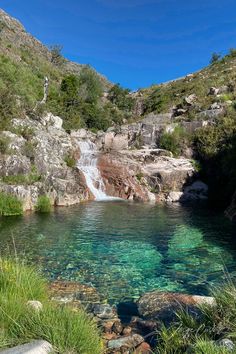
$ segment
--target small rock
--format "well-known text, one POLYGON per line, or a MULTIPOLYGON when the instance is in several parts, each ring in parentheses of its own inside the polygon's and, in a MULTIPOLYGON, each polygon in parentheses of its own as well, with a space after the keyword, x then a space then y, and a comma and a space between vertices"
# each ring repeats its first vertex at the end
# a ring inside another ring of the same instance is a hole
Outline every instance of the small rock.
POLYGON ((106 333, 102 336, 103 338, 104 339, 108 341, 112 340, 113 339, 117 338, 117 335, 114 333, 106 333))
POLYGON ((108 343, 108 348, 113 349, 117 349, 122 347, 131 348, 135 348, 143 342, 145 342, 144 341, 143 337, 137 334, 135 334, 133 335, 119 338, 114 340, 110 340, 108 343))
POLYGON ((217 96, 219 93, 220 89, 215 87, 211 87, 209 90, 208 95, 210 95, 217 96))
POLYGON ((53 353, 53 348, 51 344, 46 341, 42 340, 36 340, 29 343, 22 345, 20 345, 10 349, 8 349, 1 351, 1 354, 46 354, 53 353))
POLYGON ((128 326, 124 328, 122 332, 122 335, 127 336, 129 336, 132 332, 132 328, 128 326))
POLYGON ((122 332, 123 328, 123 327, 120 321, 116 321, 113 325, 112 327, 112 331, 117 334, 120 334, 122 332))
POLYGON ((210 107, 211 110, 217 109, 221 109, 222 106, 220 106, 222 105, 217 102, 214 102, 210 107))
POLYGON ((230 351, 233 351, 235 348, 235 344, 230 339, 224 338, 226 339, 222 339, 216 342, 216 345, 220 347, 223 347, 230 351))
POLYGON ((31 308, 37 312, 41 311, 43 307, 42 303, 40 301, 32 300, 33 301, 28 301, 27 304, 27 306, 31 308))
POLYGON ((112 328, 114 323, 113 321, 106 321, 108 322, 103 322, 102 324, 103 332, 106 333, 110 333, 112 332, 112 328))
POLYGON ((98 317, 102 319, 110 319, 116 317, 116 314, 114 310, 110 305, 102 304, 95 304, 93 308, 93 313, 98 317))
POLYGON ((185 102, 189 105, 193 105, 196 100, 197 100, 197 96, 194 94, 192 94, 184 98, 185 102))
POLYGON ((144 342, 140 344, 136 349, 133 354, 151 354, 152 352, 151 348, 149 344, 145 342, 144 342))

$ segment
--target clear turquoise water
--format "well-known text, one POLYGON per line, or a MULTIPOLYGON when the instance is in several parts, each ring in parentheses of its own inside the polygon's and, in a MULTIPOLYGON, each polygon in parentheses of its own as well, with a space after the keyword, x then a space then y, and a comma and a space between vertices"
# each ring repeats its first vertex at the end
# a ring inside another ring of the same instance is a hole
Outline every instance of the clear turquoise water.
POLYGON ((77 207, 57 209, 55 213, 48 215, 31 214, 18 218, 5 218, 0 220, 0 248, 2 254, 14 251, 13 242, 18 255, 26 257, 30 262, 38 264, 49 279, 75 280, 93 286, 112 303, 134 299, 144 292, 154 289, 185 292, 197 294, 207 294, 209 286, 221 283, 226 276, 224 271, 225 267, 233 279, 236 275, 236 234, 235 225, 231 224, 224 216, 199 207, 159 206, 121 202, 92 202, 83 204, 77 207))

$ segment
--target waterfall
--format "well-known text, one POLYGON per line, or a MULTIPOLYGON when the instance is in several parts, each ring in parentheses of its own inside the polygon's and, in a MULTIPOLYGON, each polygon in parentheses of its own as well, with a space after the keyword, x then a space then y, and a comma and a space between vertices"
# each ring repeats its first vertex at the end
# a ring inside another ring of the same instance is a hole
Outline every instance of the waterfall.
POLYGON ((99 170, 97 166, 97 150, 95 144, 89 140, 84 140, 78 142, 80 149, 81 155, 79 160, 77 164, 77 168, 82 171, 85 177, 86 183, 88 187, 94 196, 96 200, 110 200, 115 198, 107 196, 105 192, 105 187, 99 170))

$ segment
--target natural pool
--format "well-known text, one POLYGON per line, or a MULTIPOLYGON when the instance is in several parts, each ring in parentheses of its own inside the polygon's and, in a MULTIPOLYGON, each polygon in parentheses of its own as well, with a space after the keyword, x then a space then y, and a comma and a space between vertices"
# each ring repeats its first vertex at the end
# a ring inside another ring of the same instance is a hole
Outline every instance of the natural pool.
POLYGON ((223 272, 225 267, 232 277, 236 277, 236 234, 235 225, 231 224, 224 216, 201 207, 162 206, 114 201, 85 203, 76 207, 60 208, 50 215, 29 214, 19 218, 5 218, 0 220, 0 248, 2 254, 16 251, 19 256, 23 256, 30 261, 40 265, 48 278, 53 279, 75 280, 85 284, 92 285, 112 303, 134 299, 144 292, 156 289, 201 294, 207 294, 209 285, 221 283, 227 275, 223 272))

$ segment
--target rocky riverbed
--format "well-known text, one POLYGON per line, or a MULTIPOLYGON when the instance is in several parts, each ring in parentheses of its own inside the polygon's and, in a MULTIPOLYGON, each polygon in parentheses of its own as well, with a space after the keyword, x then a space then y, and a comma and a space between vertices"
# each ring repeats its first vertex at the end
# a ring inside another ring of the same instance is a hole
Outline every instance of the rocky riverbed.
POLYGON ((112 306, 107 303, 105 299, 101 299, 99 295, 94 288, 86 286, 73 282, 58 281, 50 284, 51 299, 62 305, 72 306, 75 310, 82 307, 93 316, 102 332, 102 337, 104 341, 107 353, 114 354, 150 354, 156 345, 158 340, 158 329, 160 330, 162 323, 169 325, 176 319, 176 310, 184 309, 196 316, 199 312, 198 306, 204 304, 214 306, 215 302, 214 298, 207 296, 196 296, 177 293, 170 293, 155 291, 146 293, 134 302, 120 303, 116 306, 112 306))

